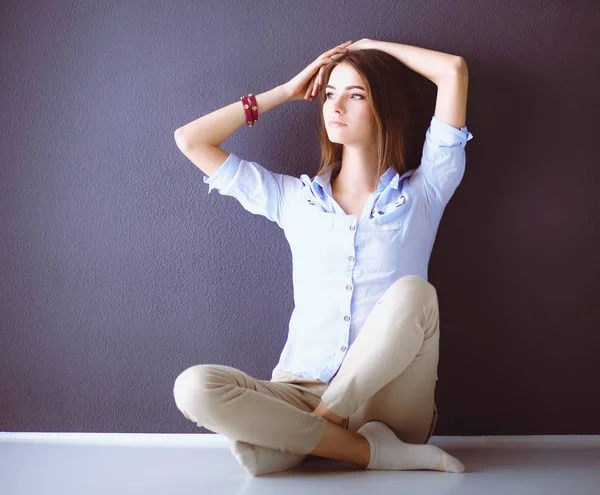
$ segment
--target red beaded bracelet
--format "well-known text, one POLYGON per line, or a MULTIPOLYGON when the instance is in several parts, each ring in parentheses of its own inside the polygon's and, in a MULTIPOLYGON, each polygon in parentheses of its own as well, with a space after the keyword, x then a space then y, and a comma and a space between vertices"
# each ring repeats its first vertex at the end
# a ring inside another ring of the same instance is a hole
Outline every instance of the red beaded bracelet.
POLYGON ((258 112, 256 98, 251 92, 248 97, 242 96, 240 98, 242 102, 246 115, 247 126, 253 126, 257 122, 258 118, 258 112))

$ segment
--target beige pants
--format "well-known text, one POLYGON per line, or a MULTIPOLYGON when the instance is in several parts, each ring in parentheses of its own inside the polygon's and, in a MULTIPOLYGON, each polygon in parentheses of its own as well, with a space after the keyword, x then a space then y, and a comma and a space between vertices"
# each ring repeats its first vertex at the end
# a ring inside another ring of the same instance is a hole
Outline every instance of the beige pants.
POLYGON ((382 421, 403 441, 416 444, 428 443, 437 423, 438 413, 434 399, 439 353, 439 315, 437 293, 433 285, 419 276, 410 275, 401 278, 391 285, 372 309, 337 373, 329 383, 297 377, 287 372, 276 370, 271 380, 258 380, 233 367, 211 364, 196 365, 185 370, 176 378, 173 391, 176 405, 185 417, 198 425, 236 440, 296 454, 309 454, 317 446, 326 428, 327 421, 313 412, 322 399, 332 412, 347 419, 346 428, 353 432, 369 421, 382 421))

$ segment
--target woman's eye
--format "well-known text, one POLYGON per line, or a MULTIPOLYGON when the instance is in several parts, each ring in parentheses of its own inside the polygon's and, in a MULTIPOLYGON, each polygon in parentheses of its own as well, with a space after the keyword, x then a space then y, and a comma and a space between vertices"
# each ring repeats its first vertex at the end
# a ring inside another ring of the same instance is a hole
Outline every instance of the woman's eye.
MULTIPOLYGON (((354 93, 356 94, 352 94, 351 96, 355 96, 355 95, 360 97, 362 100, 363 96, 360 94, 354 93)), ((328 97, 329 94, 334 94, 332 93, 328 93, 330 92, 324 94, 326 95, 324 96, 328 97)))

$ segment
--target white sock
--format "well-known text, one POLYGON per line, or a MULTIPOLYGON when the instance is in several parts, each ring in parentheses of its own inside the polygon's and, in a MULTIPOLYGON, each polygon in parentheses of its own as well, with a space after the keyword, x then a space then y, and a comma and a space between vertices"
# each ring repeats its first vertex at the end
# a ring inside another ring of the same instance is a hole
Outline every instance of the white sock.
POLYGON ((458 460, 436 446, 424 444, 413 444, 402 442, 388 426, 381 422, 371 421, 362 426, 357 432, 366 438, 371 447, 370 462, 366 469, 385 470, 407 470, 422 469, 460 473, 465 470, 465 466, 458 460))
POLYGON ((250 474, 254 476, 259 476, 265 474, 287 470, 298 465, 305 459, 306 455, 299 455, 287 452, 283 452, 276 450, 239 441, 234 441, 231 446, 230 450, 245 470, 250 474))

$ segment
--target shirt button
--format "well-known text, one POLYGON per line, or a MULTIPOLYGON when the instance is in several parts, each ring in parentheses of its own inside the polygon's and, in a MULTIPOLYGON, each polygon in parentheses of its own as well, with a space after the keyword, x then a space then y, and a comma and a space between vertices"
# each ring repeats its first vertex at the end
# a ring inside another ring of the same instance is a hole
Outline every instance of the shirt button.
POLYGON ((351 285, 347 285, 346 288, 349 292, 352 288, 352 286, 351 285))
POLYGON ((341 349, 343 351, 347 350, 346 349, 346 346, 342 346, 341 349))
POLYGON ((355 226, 353 225, 348 228, 353 231, 354 229, 355 231, 355 226))
POLYGON ((353 256, 349 256, 349 261, 353 262, 355 259, 353 256))
POLYGON ((344 316, 344 320, 347 321, 351 320, 350 319, 350 317, 348 316, 344 316))

